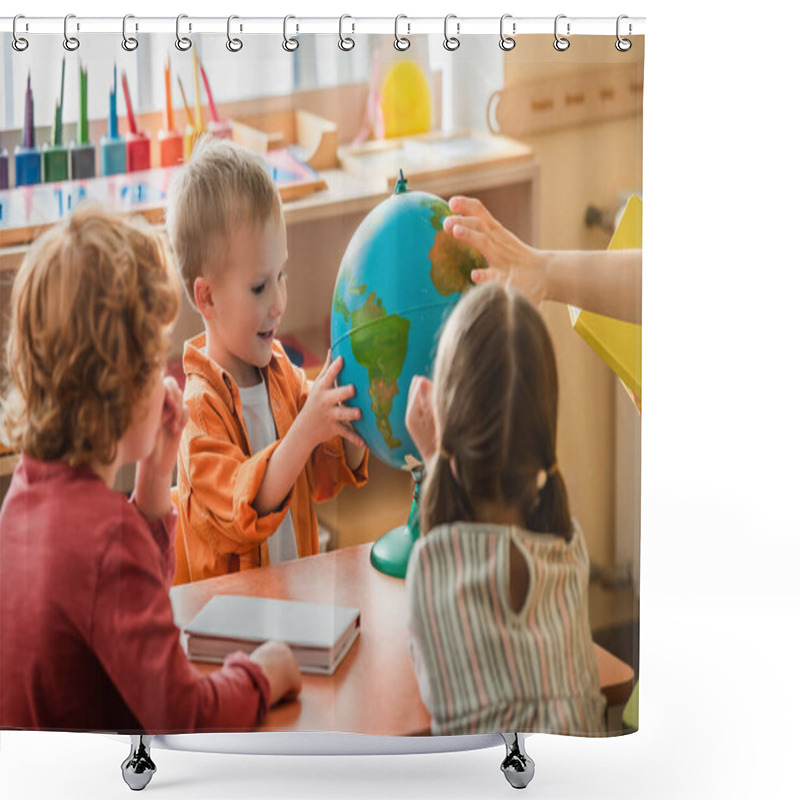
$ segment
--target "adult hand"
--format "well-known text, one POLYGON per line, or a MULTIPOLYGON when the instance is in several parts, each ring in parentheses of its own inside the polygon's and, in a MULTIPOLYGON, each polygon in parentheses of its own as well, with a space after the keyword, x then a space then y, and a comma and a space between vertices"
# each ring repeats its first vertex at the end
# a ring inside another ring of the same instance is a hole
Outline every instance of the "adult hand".
POLYGON ((270 706, 274 706, 283 699, 293 699, 301 691, 302 683, 300 671, 295 657, 288 645, 283 642, 275 641, 269 641, 259 646, 249 657, 260 666, 270 684, 270 706))
POLYGON ((413 376, 409 390, 405 420, 406 429, 417 447, 425 463, 435 454, 437 445, 437 433, 433 411, 432 384, 430 380, 422 376, 413 376))
POLYGON ((479 199, 462 196, 453 196, 448 204, 454 216, 444 218, 443 228, 458 240, 476 248, 487 261, 488 269, 471 271, 472 282, 479 284, 492 280, 505 280, 521 291, 536 305, 547 297, 547 276, 546 259, 542 253, 524 243, 493 217, 479 199))

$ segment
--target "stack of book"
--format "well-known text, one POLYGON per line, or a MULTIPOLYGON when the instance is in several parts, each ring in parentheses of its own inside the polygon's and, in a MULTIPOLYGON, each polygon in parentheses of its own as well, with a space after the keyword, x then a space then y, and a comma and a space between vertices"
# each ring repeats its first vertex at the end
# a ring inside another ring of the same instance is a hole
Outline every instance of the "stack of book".
POLYGON ((230 653, 241 650, 249 654, 265 642, 272 640, 282 641, 289 645, 303 672, 332 675, 360 634, 360 613, 358 609, 330 605, 234 595, 216 595, 208 602, 186 627, 188 656, 194 660, 221 664, 230 653))

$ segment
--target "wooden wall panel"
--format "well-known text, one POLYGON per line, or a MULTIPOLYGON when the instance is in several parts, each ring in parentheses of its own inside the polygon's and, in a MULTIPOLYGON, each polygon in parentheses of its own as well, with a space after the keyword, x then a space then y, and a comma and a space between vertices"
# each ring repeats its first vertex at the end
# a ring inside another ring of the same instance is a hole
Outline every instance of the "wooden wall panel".
MULTIPOLYGON (((631 426, 639 423, 629 415, 617 413, 617 378, 578 335, 572 331, 566 307, 555 303, 544 303, 541 309, 554 341, 560 378, 559 439, 558 457, 567 481, 573 513, 578 517, 585 533, 592 561, 607 568, 632 559, 634 554, 617 551, 617 541, 629 548, 634 533, 627 529, 619 536, 618 525, 633 526, 634 515, 617 508, 617 498, 631 495, 617 492, 617 424, 631 426)), ((514 137, 532 146, 540 162, 539 246, 548 249, 605 249, 609 235, 598 228, 588 229, 583 221, 588 204, 604 209, 615 209, 621 197, 642 190, 642 114, 638 111, 623 118, 537 131, 514 137)), ((638 64, 642 76, 644 46, 642 37, 633 37, 634 49, 625 55, 614 48, 614 37, 573 37, 569 50, 561 54, 554 49, 552 36, 517 37, 517 47, 507 55, 505 74, 505 89, 559 79, 594 86, 604 69, 619 70, 620 65, 638 64)), ((635 432, 626 430, 620 440, 628 442, 635 432)))

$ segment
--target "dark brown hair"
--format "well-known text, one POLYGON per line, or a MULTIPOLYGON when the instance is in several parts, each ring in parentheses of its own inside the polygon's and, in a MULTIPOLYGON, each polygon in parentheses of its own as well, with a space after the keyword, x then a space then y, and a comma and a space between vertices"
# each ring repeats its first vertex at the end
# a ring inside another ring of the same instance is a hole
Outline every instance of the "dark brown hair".
POLYGON ((493 281, 470 290, 453 311, 442 333, 435 362, 433 399, 440 428, 440 450, 433 458, 423 486, 421 512, 423 533, 438 525, 459 521, 477 521, 475 506, 483 500, 518 509, 528 530, 556 534, 570 540, 572 527, 566 488, 559 469, 554 469, 540 490, 536 484, 542 470, 547 471, 556 464, 556 431, 558 396, 557 370, 551 341, 540 314, 522 295, 493 281))
POLYGON ((2 408, 4 433, 13 446, 40 460, 64 459, 74 466, 94 460, 110 464, 144 389, 165 360, 168 347, 168 328, 178 313, 180 291, 177 275, 167 262, 164 241, 144 222, 122 220, 92 206, 84 206, 35 241, 16 275, 12 291, 10 333, 6 346, 7 368, 13 386, 2 408))

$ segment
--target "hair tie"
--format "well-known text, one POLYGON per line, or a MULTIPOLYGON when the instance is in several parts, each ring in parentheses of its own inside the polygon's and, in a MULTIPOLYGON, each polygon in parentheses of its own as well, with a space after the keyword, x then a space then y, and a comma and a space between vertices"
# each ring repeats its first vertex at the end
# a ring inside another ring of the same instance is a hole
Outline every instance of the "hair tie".
POLYGON ((441 458, 448 461, 452 460, 452 455, 441 445, 438 446, 438 452, 441 458))
POLYGON ((548 477, 553 475, 557 472, 559 468, 557 460, 546 470, 541 468, 537 473, 537 477, 536 480, 537 490, 541 491, 547 483, 548 477))

